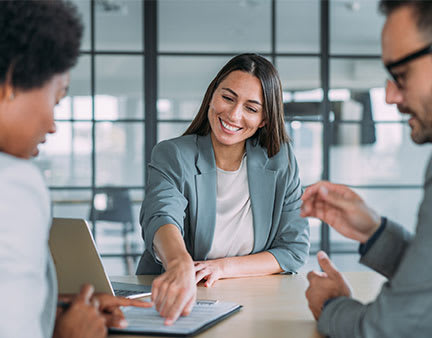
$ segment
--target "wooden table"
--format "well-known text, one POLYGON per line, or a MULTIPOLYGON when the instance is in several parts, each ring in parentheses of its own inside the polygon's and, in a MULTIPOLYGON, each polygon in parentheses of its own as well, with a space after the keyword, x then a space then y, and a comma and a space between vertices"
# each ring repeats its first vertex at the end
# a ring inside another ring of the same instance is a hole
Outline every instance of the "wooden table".
MULTIPOLYGON (((197 337, 207 338, 254 337, 258 338, 275 337, 299 337, 303 338, 322 337, 316 330, 316 323, 308 308, 304 293, 308 285, 305 273, 297 275, 276 275, 261 277, 231 279, 218 281, 213 288, 198 287, 198 299, 216 299, 224 301, 233 301, 244 306, 241 311, 202 333, 197 337)), ((385 279, 374 272, 348 272, 344 274, 352 286, 354 298, 367 302, 373 300, 379 291, 381 286, 385 279)), ((150 276, 123 276, 113 278, 115 281, 149 285, 154 277, 150 276)), ((124 336, 110 335, 110 337, 137 337, 135 336, 124 336)))

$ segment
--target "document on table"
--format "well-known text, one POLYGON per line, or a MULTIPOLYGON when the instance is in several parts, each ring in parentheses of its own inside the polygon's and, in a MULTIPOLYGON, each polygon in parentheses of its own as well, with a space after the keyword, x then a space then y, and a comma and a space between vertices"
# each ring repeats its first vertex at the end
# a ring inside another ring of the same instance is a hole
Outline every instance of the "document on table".
POLYGON ((150 308, 140 308, 130 307, 122 308, 129 325, 124 329, 109 329, 113 333, 125 333, 123 334, 136 333, 151 335, 178 336, 189 336, 194 335, 210 327, 241 309, 242 306, 231 302, 222 302, 210 300, 198 300, 192 310, 189 316, 181 317, 171 326, 164 326, 164 318, 161 317, 154 307, 150 308))

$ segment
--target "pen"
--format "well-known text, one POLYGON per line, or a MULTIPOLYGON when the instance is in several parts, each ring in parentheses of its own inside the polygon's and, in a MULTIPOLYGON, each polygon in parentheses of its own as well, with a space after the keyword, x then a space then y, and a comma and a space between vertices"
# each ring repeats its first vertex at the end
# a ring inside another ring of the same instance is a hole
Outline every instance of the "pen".
POLYGON ((71 303, 69 302, 61 301, 63 300, 58 300, 57 305, 57 307, 59 307, 64 310, 66 310, 70 307, 71 303))

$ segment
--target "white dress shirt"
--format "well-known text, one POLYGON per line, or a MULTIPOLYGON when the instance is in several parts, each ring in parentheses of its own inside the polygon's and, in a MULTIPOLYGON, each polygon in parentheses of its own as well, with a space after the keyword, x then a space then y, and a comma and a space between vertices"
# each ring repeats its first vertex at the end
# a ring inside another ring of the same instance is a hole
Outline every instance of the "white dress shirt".
POLYGON ((253 248, 254 241, 253 218, 248 183, 246 155, 244 156, 239 169, 235 171, 227 171, 217 168, 217 187, 216 210, 216 221, 213 241, 210 251, 208 255, 208 259, 214 259, 226 257, 241 256, 250 254, 253 248))
POLYGON ((0 152, 0 288, 2 295, 0 306, 0 337, 8 337, 12 338, 27 337, 37 338, 51 337, 55 318, 57 287, 55 279, 55 274, 48 247, 48 239, 51 222, 50 215, 50 201, 49 194, 39 170, 30 161, 16 158, 0 152))

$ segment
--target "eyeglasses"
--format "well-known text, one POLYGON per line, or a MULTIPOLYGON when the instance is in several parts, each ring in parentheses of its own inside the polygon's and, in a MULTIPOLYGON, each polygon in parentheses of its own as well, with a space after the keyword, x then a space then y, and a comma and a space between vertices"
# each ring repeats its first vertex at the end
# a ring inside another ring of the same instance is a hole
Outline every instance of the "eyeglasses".
POLYGON ((412 53, 407 56, 400 59, 394 62, 389 63, 385 64, 385 66, 388 72, 399 89, 401 89, 404 87, 403 82, 400 76, 400 74, 397 74, 391 70, 394 69, 394 68, 400 66, 420 57, 432 53, 432 44, 431 44, 426 47, 416 51, 412 53))

